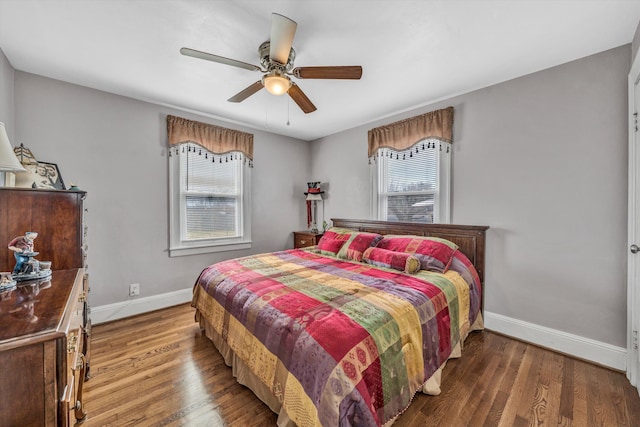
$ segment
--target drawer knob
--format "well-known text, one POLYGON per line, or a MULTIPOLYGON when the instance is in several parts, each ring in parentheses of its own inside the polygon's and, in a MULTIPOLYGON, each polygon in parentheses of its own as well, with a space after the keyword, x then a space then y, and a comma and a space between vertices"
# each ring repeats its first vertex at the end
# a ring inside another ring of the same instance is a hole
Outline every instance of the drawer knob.
POLYGON ((80 352, 78 359, 74 368, 72 369, 75 371, 79 371, 84 368, 85 364, 85 359, 83 354, 81 353, 80 352))
POLYGON ((71 335, 68 340, 67 347, 67 351, 68 353, 72 353, 76 351, 76 347, 78 338, 77 335, 71 335))

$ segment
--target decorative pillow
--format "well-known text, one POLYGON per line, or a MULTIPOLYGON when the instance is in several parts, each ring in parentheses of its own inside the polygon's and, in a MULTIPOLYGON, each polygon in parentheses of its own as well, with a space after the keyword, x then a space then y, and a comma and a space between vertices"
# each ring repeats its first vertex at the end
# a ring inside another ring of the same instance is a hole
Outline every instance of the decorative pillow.
POLYGON ((456 244, 445 239, 433 237, 411 236, 385 236, 377 245, 378 248, 385 249, 397 252, 402 252, 411 254, 420 260, 421 265, 421 269, 443 273, 447 271, 458 248, 456 244))
POLYGON ((317 248, 321 254, 335 256, 340 250, 345 243, 351 236, 352 230, 350 230, 333 227, 325 232, 317 244, 317 248))
POLYGON ((418 258, 408 253, 392 251, 375 247, 371 247, 366 249, 363 255, 364 262, 377 266, 390 268, 406 272, 404 273, 414 274, 420 270, 421 264, 418 258))
POLYGON ((382 235, 374 233, 362 232, 353 232, 353 233, 348 240, 342 247, 336 257, 343 259, 357 261, 362 261, 364 251, 369 248, 375 246, 382 239, 382 235))

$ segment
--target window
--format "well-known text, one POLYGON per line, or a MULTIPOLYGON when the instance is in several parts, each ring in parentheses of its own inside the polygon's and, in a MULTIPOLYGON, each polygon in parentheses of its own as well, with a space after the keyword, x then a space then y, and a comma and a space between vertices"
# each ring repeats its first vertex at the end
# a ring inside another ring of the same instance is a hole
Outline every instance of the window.
POLYGON ((398 152, 387 149, 379 149, 374 164, 372 161, 372 182, 373 216, 381 220, 408 222, 433 223, 450 223, 449 210, 450 164, 451 153, 450 144, 433 139, 424 139, 407 150, 398 152))
POLYGON ((250 168, 245 166, 238 153, 219 155, 214 155, 196 144, 189 143, 182 145, 180 154, 170 156, 170 196, 171 200, 170 213, 170 256, 176 256, 250 248, 250 168))

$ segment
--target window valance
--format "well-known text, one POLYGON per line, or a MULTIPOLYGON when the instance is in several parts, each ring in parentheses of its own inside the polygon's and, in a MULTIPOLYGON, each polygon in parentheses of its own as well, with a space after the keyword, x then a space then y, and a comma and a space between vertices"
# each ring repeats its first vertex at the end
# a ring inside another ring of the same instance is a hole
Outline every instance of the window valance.
POLYGON ((385 148, 400 151, 406 150, 412 147, 417 143, 426 138, 436 139, 443 142, 452 143, 453 111, 453 107, 438 110, 372 129, 368 133, 368 154, 369 158, 373 157, 380 148, 385 148))
POLYGON ((189 120, 184 118, 168 115, 167 120, 168 143, 170 148, 183 144, 191 142, 199 145, 210 152, 219 155, 240 152, 247 158, 252 161, 253 159, 253 134, 243 132, 196 121, 189 120))

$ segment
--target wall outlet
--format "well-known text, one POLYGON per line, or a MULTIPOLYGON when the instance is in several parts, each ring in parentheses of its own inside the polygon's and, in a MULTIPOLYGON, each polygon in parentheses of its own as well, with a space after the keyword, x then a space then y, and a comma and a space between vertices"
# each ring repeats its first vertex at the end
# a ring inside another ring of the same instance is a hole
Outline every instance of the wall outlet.
POLYGON ((129 296, 131 297, 140 295, 140 284, 136 283, 132 284, 130 284, 129 289, 129 296))

